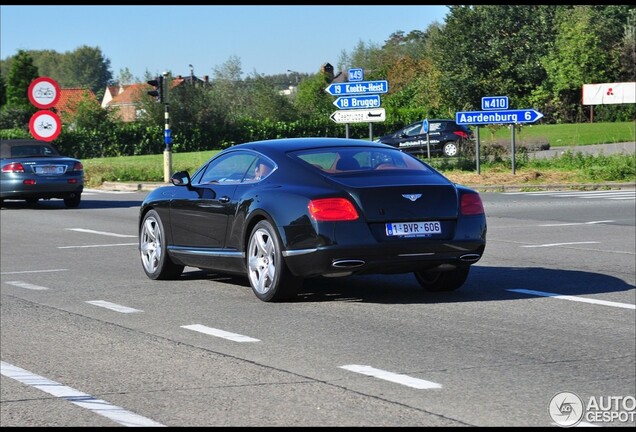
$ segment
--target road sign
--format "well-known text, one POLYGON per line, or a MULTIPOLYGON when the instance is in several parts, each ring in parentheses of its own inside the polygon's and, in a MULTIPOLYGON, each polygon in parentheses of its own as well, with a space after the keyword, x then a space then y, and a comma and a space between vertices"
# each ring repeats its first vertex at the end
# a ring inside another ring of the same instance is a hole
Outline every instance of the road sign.
POLYGON ((40 77, 33 80, 30 85, 28 91, 28 97, 32 104, 38 108, 43 109, 47 109, 52 107, 56 104, 60 97, 61 92, 58 83, 54 80, 48 77, 40 77))
POLYGON ((353 69, 349 69, 348 74, 348 81, 354 82, 355 81, 362 81, 364 78, 364 73, 362 68, 357 68, 353 69))
POLYGON ((384 108, 376 108, 374 109, 369 109, 347 110, 335 111, 330 117, 330 119, 337 123, 349 123, 372 122, 381 122, 386 120, 386 113, 384 108))
POLYGON ((506 110, 509 108, 509 101, 507 96, 496 96, 492 97, 482 97, 482 110, 493 110, 495 109, 506 110))
POLYGON ((428 119, 424 119, 422 125, 422 131, 424 134, 428 134, 429 130, 429 124, 428 119))
POLYGON ((342 96, 338 98, 332 103, 340 109, 346 109, 375 108, 380 107, 381 103, 380 96, 378 95, 368 95, 364 96, 342 96))
POLYGON ((342 83, 332 83, 324 90, 334 96, 367 94, 374 93, 388 93, 388 80, 379 80, 377 81, 363 81, 351 83, 350 82, 342 83))
POLYGON ((31 118, 29 124, 30 131, 33 137, 36 139, 49 142, 54 140, 61 133, 61 121, 57 114, 48 110, 39 110, 31 118))
POLYGON ((520 110, 510 110, 486 111, 456 112, 456 123, 466 125, 499 124, 533 123, 542 118, 543 114, 533 109, 524 109, 520 110))

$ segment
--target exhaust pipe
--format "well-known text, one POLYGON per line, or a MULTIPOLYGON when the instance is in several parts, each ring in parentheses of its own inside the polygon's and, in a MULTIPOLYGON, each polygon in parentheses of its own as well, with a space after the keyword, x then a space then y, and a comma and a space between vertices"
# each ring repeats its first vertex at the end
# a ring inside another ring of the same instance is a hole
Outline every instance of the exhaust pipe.
POLYGON ((349 259, 347 260, 337 260, 332 263, 332 267, 339 268, 349 269, 361 267, 361 266, 365 265, 365 261, 357 259, 349 259))
POLYGON ((476 262, 480 259, 481 255, 477 254, 466 254, 459 257, 459 260, 463 262, 467 262, 471 263, 476 262))

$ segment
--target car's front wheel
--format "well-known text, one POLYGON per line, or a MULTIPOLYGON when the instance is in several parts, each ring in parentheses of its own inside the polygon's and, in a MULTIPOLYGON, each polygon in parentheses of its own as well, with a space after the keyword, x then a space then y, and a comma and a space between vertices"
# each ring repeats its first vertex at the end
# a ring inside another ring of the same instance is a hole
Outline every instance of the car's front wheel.
POLYGON ((249 237, 247 252, 247 265, 249 282, 255 295, 261 300, 267 302, 275 302, 288 300, 297 293, 302 283, 302 279, 291 274, 283 260, 281 243, 273 226, 267 220, 262 220, 255 225, 249 237))
POLYGON ((185 266, 176 264, 171 260, 167 253, 166 247, 165 230, 159 214, 154 210, 149 210, 144 217, 139 238, 139 246, 142 264, 145 273, 150 279, 159 280, 165 280, 174 279, 180 276, 185 266))
POLYGON ((418 271, 414 272, 416 279, 425 290, 433 292, 453 291, 461 287, 465 283, 470 271, 470 266, 465 267, 459 267, 455 270, 451 271, 418 271))

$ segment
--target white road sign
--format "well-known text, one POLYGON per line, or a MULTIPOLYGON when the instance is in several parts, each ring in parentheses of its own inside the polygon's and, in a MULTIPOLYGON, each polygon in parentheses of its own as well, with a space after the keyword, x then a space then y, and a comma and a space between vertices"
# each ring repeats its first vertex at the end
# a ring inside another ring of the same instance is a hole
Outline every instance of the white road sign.
POLYGON ((330 119, 337 123, 350 123, 373 122, 382 122, 386 120, 386 113, 384 108, 375 108, 373 109, 366 109, 344 110, 335 111, 330 117, 330 119))
POLYGON ((32 104, 41 109, 48 109, 55 106, 60 97, 60 88, 57 82, 51 78, 47 77, 40 77, 33 80, 30 85, 28 91, 28 96, 32 104))

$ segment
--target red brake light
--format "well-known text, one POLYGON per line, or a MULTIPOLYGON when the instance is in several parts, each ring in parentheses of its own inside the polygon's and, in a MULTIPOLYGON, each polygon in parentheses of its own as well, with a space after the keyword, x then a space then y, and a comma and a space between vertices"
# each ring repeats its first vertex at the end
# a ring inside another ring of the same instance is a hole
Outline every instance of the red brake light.
POLYGON ((344 221, 355 220, 358 218, 358 214, 354 206, 349 200, 342 198, 328 198, 324 199, 311 200, 308 206, 309 214, 317 221, 344 221))
POLYGON ((2 172, 7 173, 23 173, 25 172, 24 168, 21 163, 16 162, 12 162, 2 167, 2 172))
POLYGON ((461 138, 466 139, 468 138, 468 134, 466 132, 460 131, 454 131, 453 133, 456 135, 460 136, 461 138))
POLYGON ((80 162, 75 162, 75 163, 73 167, 72 171, 83 171, 83 164, 80 162))
POLYGON ((475 215, 484 214, 484 211, 482 201, 479 195, 475 193, 465 193, 467 194, 462 194, 460 204, 460 210, 461 214, 466 215, 475 215))

